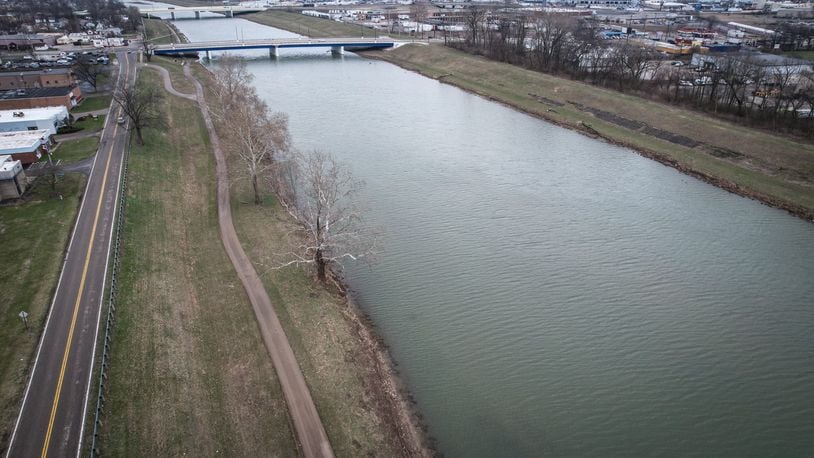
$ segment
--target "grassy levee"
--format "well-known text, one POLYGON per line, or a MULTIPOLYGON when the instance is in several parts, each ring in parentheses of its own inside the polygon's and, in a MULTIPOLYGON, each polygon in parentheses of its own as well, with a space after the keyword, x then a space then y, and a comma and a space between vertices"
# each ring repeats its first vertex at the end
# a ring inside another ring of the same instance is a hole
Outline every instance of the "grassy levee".
POLYGON ((241 17, 261 24, 316 38, 349 37, 376 37, 389 36, 396 39, 411 40, 413 37, 396 33, 388 33, 380 30, 376 30, 349 23, 311 17, 297 12, 274 10, 248 14, 241 17))
POLYGON ((194 61, 191 59, 185 59, 160 56, 153 56, 149 63, 161 66, 168 70, 173 87, 178 91, 187 94, 195 94, 195 89, 194 84, 184 76, 183 71, 182 63, 189 64, 194 61))
POLYGON ((67 174, 57 182, 57 192, 62 194, 63 199, 53 195, 48 177, 40 178, 35 187, 29 190, 24 200, 14 205, 0 205, 0 243, 3 261, 0 265, 0 277, 4 283, 0 291, 0 450, 4 450, 8 443, 22 400, 24 386, 56 287, 70 236, 79 207, 86 180, 82 174, 67 174), (27 331, 18 315, 22 310, 29 313, 29 331, 27 331))
POLYGON ((364 55, 387 61, 571 128, 585 131, 587 123, 594 133, 613 142, 631 147, 647 155, 730 190, 782 207, 809 219, 814 218, 814 145, 750 128, 676 107, 501 63, 465 53, 440 45, 422 46, 410 45, 388 52, 371 52, 364 55), (662 139, 636 127, 630 128, 598 118, 591 110, 600 110, 700 142, 699 146, 691 147, 662 139))
MULTIPOLYGON (((363 339, 345 298, 315 281, 311 272, 303 268, 291 266, 281 269, 275 269, 279 260, 274 255, 295 250, 299 233, 290 217, 269 191, 261 205, 254 205, 249 183, 241 173, 241 161, 227 152, 232 194, 232 211, 235 228, 244 249, 254 264, 270 297, 300 366, 336 455, 342 457, 369 456, 399 456, 400 444, 391 407, 381 382, 381 368, 363 339)), ((202 70, 196 70, 199 79, 206 82, 207 74, 202 70)), ((210 93, 208 99, 211 106, 218 102, 210 93)), ((228 141, 221 131, 224 144, 228 141)))
POLYGON ((60 160, 64 164, 70 164, 92 156, 96 153, 99 143, 99 137, 90 137, 86 138, 65 141, 61 142, 52 155, 55 160, 60 160))
MULTIPOLYGON (((145 130, 146 147, 134 144, 130 157, 126 217, 123 234, 116 326, 114 333, 101 445, 103 454, 114 456, 293 456, 297 453, 279 383, 261 338, 250 303, 224 251, 218 232, 213 155, 199 110, 195 103, 168 95, 160 109, 166 116, 167 128, 145 130)), ((142 68, 138 84, 164 87, 156 71, 142 68)))
POLYGON ((145 35, 150 44, 158 45, 159 44, 169 44, 177 42, 171 25, 169 22, 159 19, 144 19, 145 35))

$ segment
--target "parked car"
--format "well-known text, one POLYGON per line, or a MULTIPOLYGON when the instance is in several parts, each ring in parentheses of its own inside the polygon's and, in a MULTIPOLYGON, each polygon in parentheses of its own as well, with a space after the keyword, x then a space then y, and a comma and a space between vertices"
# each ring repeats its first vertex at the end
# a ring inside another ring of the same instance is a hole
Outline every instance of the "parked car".
POLYGON ((125 119, 124 116, 119 116, 117 119, 117 123, 121 125, 125 123, 125 119))

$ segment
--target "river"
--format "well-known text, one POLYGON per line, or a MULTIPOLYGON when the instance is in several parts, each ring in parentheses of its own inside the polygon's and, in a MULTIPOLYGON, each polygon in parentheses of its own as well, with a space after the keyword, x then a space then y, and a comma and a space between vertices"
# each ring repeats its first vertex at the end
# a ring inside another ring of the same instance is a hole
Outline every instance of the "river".
MULTIPOLYGON (((246 53, 259 95, 275 110, 288 113, 296 147, 329 151, 349 165, 356 177, 364 180, 369 222, 386 228, 385 252, 375 267, 348 265, 347 278, 357 300, 387 342, 440 450, 449 456, 814 456, 814 225, 694 179, 625 149, 586 137, 389 64, 348 55, 338 58, 326 52, 285 50, 275 62, 264 52, 246 53)), ((175 25, 192 40, 279 37, 291 34, 240 19, 180 20, 175 25)))

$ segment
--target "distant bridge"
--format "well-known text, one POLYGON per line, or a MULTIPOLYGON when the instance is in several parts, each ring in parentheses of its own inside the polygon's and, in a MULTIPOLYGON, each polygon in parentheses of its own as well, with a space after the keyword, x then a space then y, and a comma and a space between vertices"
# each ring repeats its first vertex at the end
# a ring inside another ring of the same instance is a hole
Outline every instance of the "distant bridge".
POLYGON ((153 47, 153 53, 157 55, 180 55, 201 52, 205 52, 208 59, 211 51, 245 50, 252 49, 268 49, 271 57, 278 57, 278 49, 293 48, 315 48, 324 47, 331 48, 332 52, 342 55, 346 48, 359 49, 369 49, 392 48, 402 44, 390 38, 344 38, 316 39, 304 37, 298 38, 270 39, 239 40, 198 42, 157 45, 153 47))
POLYGON ((221 6, 211 5, 210 6, 202 5, 193 7, 184 7, 178 6, 139 8, 140 13, 149 17, 156 14, 170 14, 172 20, 176 20, 176 13, 181 13, 190 12, 195 14, 196 19, 200 19, 200 12, 220 13, 226 15, 223 17, 232 17, 236 14, 248 13, 264 11, 264 7, 229 6, 219 5, 221 6))

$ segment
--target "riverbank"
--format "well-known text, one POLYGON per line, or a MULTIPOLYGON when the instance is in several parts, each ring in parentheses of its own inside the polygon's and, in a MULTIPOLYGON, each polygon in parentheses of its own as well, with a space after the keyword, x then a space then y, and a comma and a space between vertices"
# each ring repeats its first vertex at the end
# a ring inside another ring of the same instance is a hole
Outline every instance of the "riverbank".
MULTIPOLYGON (((387 351, 361 312, 346 295, 339 281, 328 287, 316 281, 309 269, 293 266, 275 270, 274 254, 294 250, 299 241, 295 235, 299 229, 273 195, 266 195, 261 205, 246 204, 252 201, 249 183, 236 171, 242 168, 238 158, 228 157, 227 161, 232 185, 232 213, 235 227, 244 249, 261 275, 262 281, 273 303, 304 376, 337 456, 383 455, 388 456, 427 456, 432 454, 417 417, 408 403, 406 390, 399 381, 387 351)), ((203 68, 195 65, 196 78, 206 83, 211 75, 203 68)), ((213 94, 207 93, 208 104, 217 104, 218 100, 213 94)))
MULTIPOLYGON (((133 145, 129 160, 128 189, 117 300, 117 323, 114 331, 101 440, 102 453, 117 456, 139 453, 148 456, 211 456, 226 451, 239 456, 262 455, 273 449, 281 456, 297 456, 297 447, 289 426, 287 410, 277 376, 260 337, 251 306, 219 239, 215 201, 214 161, 205 126, 195 103, 166 93, 160 107, 167 127, 145 130, 145 146, 133 145)), ((161 88, 163 83, 156 70, 144 68, 139 71, 139 85, 161 88)))
MULTIPOLYGON (((553 123, 630 148, 645 156, 734 193, 780 208, 807 220, 814 220, 814 145, 710 117, 699 113, 574 81, 556 77, 475 56, 437 44, 427 46, 411 45, 384 52, 375 51, 359 53, 365 57, 383 60, 506 105, 553 123)), ((294 32, 308 30, 312 36, 323 37, 359 34, 353 25, 312 18, 289 12, 274 11, 247 15, 245 19, 294 32)))
MULTIPOLYGON (((232 218, 244 249, 252 260, 272 301, 306 380, 337 456, 384 455, 428 456, 434 454, 416 413, 408 401, 409 394, 397 375, 388 352, 366 318, 344 293, 341 286, 337 289, 327 288, 313 280, 309 272, 293 266, 282 270, 271 269, 267 259, 272 253, 291 250, 284 243, 295 243, 289 238, 295 228, 289 216, 271 195, 261 206, 244 205, 249 185, 237 175, 232 180, 232 218)), ((153 62, 168 70, 174 89, 192 94, 192 83, 184 76, 182 60, 154 57, 153 62)), ((195 75, 205 86, 211 75, 204 67, 196 64, 192 67, 195 75)), ((231 176, 240 165, 229 158, 227 163, 231 176)), ((219 103, 213 95, 207 91, 207 99, 210 106, 219 103)), ((175 40, 185 40, 181 34, 175 40)))

